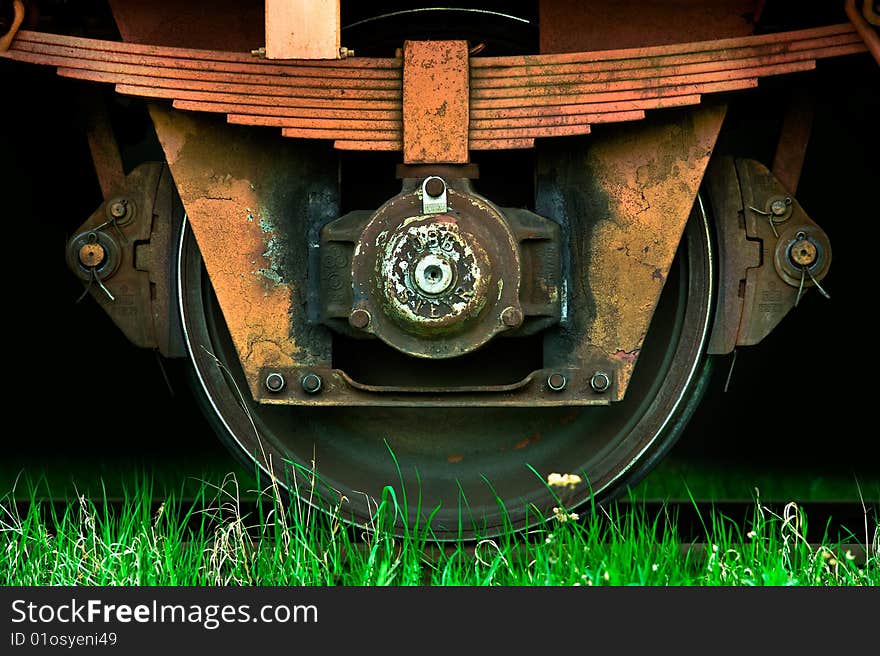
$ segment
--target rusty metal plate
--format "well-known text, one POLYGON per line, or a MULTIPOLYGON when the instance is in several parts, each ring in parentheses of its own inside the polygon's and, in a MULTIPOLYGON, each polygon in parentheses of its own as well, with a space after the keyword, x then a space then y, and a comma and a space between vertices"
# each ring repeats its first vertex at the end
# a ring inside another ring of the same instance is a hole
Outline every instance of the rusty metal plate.
POLYGON ((340 0, 265 0, 265 56, 269 59, 340 59, 340 39, 341 35, 340 14, 340 0))
POLYGON ((611 401, 606 389, 594 389, 589 381, 596 370, 608 370, 612 365, 607 360, 597 359, 586 363, 585 369, 545 369, 534 371, 523 379, 512 384, 491 386, 462 386, 451 388, 426 387, 415 388, 369 385, 358 382, 340 370, 327 367, 271 367, 261 370, 260 379, 264 384, 255 399, 262 403, 336 407, 353 406, 416 407, 547 407, 608 405, 611 401), (273 375, 281 376, 285 383, 279 391, 272 391, 267 383, 273 375), (555 384, 555 377, 565 377, 559 389, 555 384), (316 384, 309 386, 310 380, 317 380, 316 384))
MULTIPOLYGON (((744 291, 743 311, 736 344, 744 346, 756 344, 766 337, 795 305, 800 281, 787 253, 789 244, 793 244, 798 234, 803 233, 822 250, 822 260, 817 262, 813 276, 820 281, 827 274, 831 261, 831 251, 827 236, 764 165, 753 160, 736 160, 736 170, 742 195, 746 229, 749 239, 760 239, 762 251, 761 266, 748 269, 744 291), (775 227, 766 215, 758 212, 770 213, 773 203, 782 202, 788 206, 782 215, 774 218, 775 227)), ((808 277, 804 283, 806 289, 814 285, 808 277)))
POLYGON ((711 354, 726 354, 732 352, 736 346, 743 309, 747 270, 761 265, 761 245, 759 241, 749 240, 746 230, 746 222, 734 159, 729 157, 713 159, 706 176, 706 184, 716 231, 719 263, 718 290, 714 324, 707 350, 711 354))
POLYGON ((463 164, 469 161, 468 145, 469 103, 470 96, 468 46, 466 41, 405 41, 403 53, 403 144, 404 164, 437 163, 463 164))
POLYGON ((815 99, 809 89, 802 87, 795 87, 792 91, 787 103, 785 115, 772 166, 773 174, 788 191, 793 194, 797 193, 798 184, 804 163, 812 129, 815 99))
POLYGON ((804 291, 815 284, 810 276, 819 281, 827 274, 831 261, 831 248, 826 234, 807 214, 782 183, 765 166, 753 160, 736 160, 726 157, 713 162, 708 173, 707 182, 717 232, 720 264, 719 297, 708 352, 712 354, 728 354, 738 346, 754 345, 766 337, 794 306, 802 283, 804 291))
POLYGON ((154 162, 141 165, 126 177, 123 184, 80 227, 68 245, 67 262, 69 267, 87 286, 88 291, 132 343, 143 348, 158 348, 163 355, 176 358, 184 354, 177 313, 176 290, 172 282, 169 258, 173 250, 174 216, 174 185, 168 170, 163 163, 154 162))
POLYGON ((98 88, 91 87, 82 90, 80 98, 83 114, 87 122, 86 131, 90 152, 103 196, 107 198, 122 189, 125 178, 122 160, 112 127, 107 107, 98 88))
POLYGON ((616 376, 612 384, 614 401, 623 398, 685 226, 725 114, 725 106, 705 106, 695 111, 670 113, 648 124, 633 125, 594 137, 586 144, 570 144, 564 152, 549 142, 539 158, 537 213, 568 224, 572 258, 567 316, 562 317, 567 330, 544 353, 562 353, 574 342, 579 359, 590 359, 597 350, 616 364, 616 376))
POLYGON ((335 203, 336 173, 331 149, 310 149, 214 121, 154 108, 154 120, 254 398, 273 403, 406 405, 416 403, 490 405, 587 404, 623 398, 724 114, 724 107, 707 107, 697 112, 684 112, 596 138, 584 149, 582 144, 570 143, 568 152, 548 152, 539 171, 539 189, 547 189, 554 170, 565 168, 568 187, 557 189, 558 197, 538 196, 538 211, 561 225, 573 251, 564 273, 568 281, 562 304, 562 331, 544 341, 544 370, 571 371, 572 382, 567 394, 549 397, 538 378, 525 378, 509 389, 485 389, 467 399, 450 389, 429 402, 425 394, 411 395, 411 390, 373 389, 332 368, 330 331, 321 325, 316 292, 307 286, 310 249, 319 228, 338 216, 335 203), (327 384, 322 394, 272 394, 264 379, 272 371, 283 372, 293 388, 298 377, 322 371, 327 384), (576 399, 575 389, 586 388, 596 371, 607 372, 609 381, 602 394, 588 393, 576 399))
POLYGON ((242 127, 229 126, 220 118, 190 115, 154 106, 151 114, 235 346, 253 392, 256 396, 261 367, 322 363, 329 358, 329 337, 322 327, 313 328, 304 321, 292 322, 292 315, 305 315, 307 270, 311 230, 337 216, 336 161, 332 150, 319 143, 291 142, 242 127))

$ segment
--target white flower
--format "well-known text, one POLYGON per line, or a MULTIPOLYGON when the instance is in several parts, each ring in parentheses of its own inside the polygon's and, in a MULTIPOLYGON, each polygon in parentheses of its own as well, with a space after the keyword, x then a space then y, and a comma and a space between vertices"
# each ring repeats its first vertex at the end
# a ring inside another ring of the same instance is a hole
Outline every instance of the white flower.
POLYGON ((747 537, 750 539, 754 539, 757 535, 756 531, 752 530, 751 530, 747 533, 747 537))
POLYGON ((658 571, 659 567, 659 565, 655 563, 651 565, 652 572, 654 572, 658 571))
POLYGON ((557 507, 553 507, 554 518, 560 523, 565 523, 569 521, 575 521, 579 519, 579 515, 576 513, 568 513, 564 511, 564 509, 557 507))

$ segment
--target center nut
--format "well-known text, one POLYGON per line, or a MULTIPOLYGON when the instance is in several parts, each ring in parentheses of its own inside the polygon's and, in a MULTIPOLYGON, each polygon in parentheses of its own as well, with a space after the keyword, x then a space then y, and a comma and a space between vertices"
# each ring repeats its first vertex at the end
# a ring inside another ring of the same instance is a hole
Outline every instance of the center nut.
POLYGON ((425 213, 420 189, 405 191, 382 206, 364 227, 352 260, 353 310, 370 312, 371 322, 365 328, 393 347, 410 355, 427 358, 453 357, 475 350, 501 331, 512 328, 509 316, 522 316, 519 300, 520 274, 519 247, 502 212, 463 185, 447 188, 448 205, 443 212, 425 213))

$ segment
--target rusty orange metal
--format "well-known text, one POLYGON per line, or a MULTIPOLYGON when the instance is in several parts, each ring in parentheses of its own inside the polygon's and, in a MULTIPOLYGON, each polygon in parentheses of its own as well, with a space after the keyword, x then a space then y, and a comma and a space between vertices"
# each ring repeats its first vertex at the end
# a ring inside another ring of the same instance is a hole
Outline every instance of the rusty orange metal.
POLYGON ((864 15, 857 8, 855 0, 847 0, 846 5, 846 12, 855 28, 876 61, 880 64, 880 36, 877 31, 866 20, 864 15))
POLYGON ((243 141, 229 139, 226 144, 211 136, 213 124, 198 116, 152 106, 151 115, 213 286, 243 367, 255 394, 259 369, 264 366, 290 366, 301 349, 292 335, 290 322, 291 284, 273 277, 268 244, 273 234, 263 191, 265 183, 258 185, 246 176, 259 169, 258 154, 243 141))
POLYGON ((736 176, 734 160, 730 156, 714 159, 705 177, 715 225, 720 268, 718 278, 718 300, 716 305, 714 322, 707 349, 709 354, 726 354, 735 350, 742 315, 747 271, 761 265, 761 247, 759 242, 748 240, 741 195, 736 176))
POLYGON ((96 211, 80 226, 68 245, 67 264, 85 284, 89 293, 133 344, 146 348, 158 348, 164 355, 180 355, 179 348, 171 329, 173 319, 171 310, 175 307, 176 290, 172 289, 167 276, 166 262, 160 260, 169 249, 172 230, 173 182, 167 168, 161 162, 149 162, 133 170, 96 211), (116 222, 111 220, 114 205, 124 209, 116 222))
POLYGON ((83 90, 80 97, 86 119, 86 134, 92 159, 104 199, 123 188, 125 181, 124 170, 120 152, 110 123, 109 114, 103 100, 94 88, 83 90))
MULTIPOLYGON (((618 364, 616 383, 613 388, 614 401, 623 398, 644 340, 719 131, 726 109, 723 105, 706 105, 683 116, 681 112, 647 124, 637 124, 592 139, 583 156, 582 166, 595 180, 595 184, 602 192, 607 214, 599 218, 588 232, 572 235, 574 251, 587 262, 587 276, 594 300, 594 316, 586 331, 583 349, 598 348, 618 364)), ((584 351, 580 357, 587 359, 590 352, 584 351)))
POLYGON ((814 109, 814 97, 804 88, 795 88, 788 102, 772 166, 773 173, 786 189, 792 194, 796 193, 808 146, 812 129, 814 109))
MULTIPOLYGON (((737 337, 737 345, 747 346, 756 344, 766 337, 795 305, 798 299, 799 278, 793 266, 780 258, 781 249, 800 232, 811 235, 823 247, 824 255, 812 276, 820 282, 827 273, 831 263, 831 252, 827 236, 764 165, 753 160, 736 160, 736 175, 742 196, 747 237, 761 242, 761 265, 747 269, 743 291, 743 311, 737 337), (776 227, 764 216, 755 211, 769 212, 773 200, 789 198, 790 209, 779 219, 775 220, 776 227)), ((813 286, 812 280, 806 277, 805 288, 813 286)))
POLYGON ((336 59, 340 57, 341 33, 339 0, 265 0, 265 56, 269 59, 336 59))
POLYGON ((864 52, 867 48, 851 23, 795 31, 647 47, 600 51, 522 56, 468 58, 464 42, 410 42, 406 67, 402 57, 274 61, 261 60, 242 53, 106 41, 22 31, 4 58, 55 66, 61 76, 115 84, 121 94, 174 100, 179 109, 226 114, 233 123, 279 127, 285 137, 333 140, 336 148, 351 150, 403 150, 405 162, 459 163, 468 161, 467 151, 533 147, 535 138, 587 134, 596 123, 639 120, 650 109, 698 104, 703 94, 753 88, 761 77, 811 70, 820 58, 864 52))
POLYGON ((25 6, 22 0, 14 0, 13 5, 14 10, 13 19, 8 30, 4 35, 0 36, 0 52, 7 51, 10 47, 20 28, 25 16, 25 6))
POLYGON ((763 165, 753 160, 724 157, 714 161, 707 177, 716 225, 721 268, 719 278, 719 300, 708 348, 710 354, 728 354, 738 346, 759 344, 797 303, 800 294, 825 277, 831 265, 831 248, 827 235, 804 211, 780 180, 763 165))
POLYGON ((466 41, 406 41, 403 50, 403 158, 405 164, 438 163, 462 164, 469 162, 468 139, 470 86, 469 79, 468 45, 466 41))

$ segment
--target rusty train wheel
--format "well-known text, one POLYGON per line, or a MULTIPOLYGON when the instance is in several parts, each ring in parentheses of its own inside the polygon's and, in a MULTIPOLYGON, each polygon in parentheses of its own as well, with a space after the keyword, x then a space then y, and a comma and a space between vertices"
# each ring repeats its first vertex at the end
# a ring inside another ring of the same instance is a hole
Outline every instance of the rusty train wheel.
POLYGON ((704 351, 713 301, 713 258, 707 218, 698 199, 652 324, 626 400, 604 407, 568 408, 305 408, 260 405, 252 401, 191 230, 183 229, 179 252, 179 298, 189 352, 209 418, 234 452, 267 471, 271 469, 288 489, 297 488, 304 499, 326 509, 336 508, 348 521, 368 525, 385 486, 392 485, 407 501, 408 527, 437 509, 432 525, 439 538, 493 535, 508 525, 521 528, 537 522, 561 502, 571 509, 594 498, 605 501, 639 478, 677 437, 699 398, 706 371, 704 351), (546 479, 551 473, 578 474, 584 482, 571 487, 548 487, 546 479), (308 484, 317 479, 314 493, 308 484))

